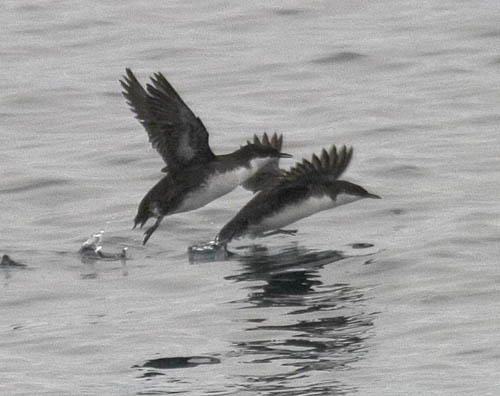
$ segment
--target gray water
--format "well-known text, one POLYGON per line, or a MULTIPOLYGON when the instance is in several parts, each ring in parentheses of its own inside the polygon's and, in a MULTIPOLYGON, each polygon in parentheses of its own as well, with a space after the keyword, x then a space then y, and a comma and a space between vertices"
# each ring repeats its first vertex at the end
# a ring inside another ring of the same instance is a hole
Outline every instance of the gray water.
POLYGON ((1 215, 0 252, 27 266, 0 268, 0 393, 4 395, 420 395, 496 395, 500 386, 500 275, 498 261, 500 230, 500 148, 498 135, 500 92, 500 8, 496 1, 343 1, 213 2, 4 0, 0 8, 0 140, 0 211, 1 215), (122 98, 118 80, 128 66, 144 81, 153 72, 162 71, 209 129, 211 146, 216 153, 229 152, 255 133, 277 132, 285 135, 285 149, 298 160, 333 144, 352 144, 356 155, 345 176, 384 198, 361 201, 296 222, 297 235, 238 242, 231 246, 236 255, 225 260, 188 261, 187 246, 209 240, 252 195, 242 188, 196 211, 167 218, 145 248, 141 246, 142 232, 131 228, 138 203, 147 190, 160 178, 163 164, 122 98), (116 252, 127 245, 128 261, 83 260, 77 253, 83 241, 104 228, 103 251, 116 252))

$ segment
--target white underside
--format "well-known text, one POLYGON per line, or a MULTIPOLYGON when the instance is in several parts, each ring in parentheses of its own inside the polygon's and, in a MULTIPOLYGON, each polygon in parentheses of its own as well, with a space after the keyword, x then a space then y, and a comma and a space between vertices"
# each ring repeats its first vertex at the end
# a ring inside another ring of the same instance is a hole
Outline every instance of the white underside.
POLYGON ((256 225, 250 225, 249 230, 250 234, 257 235, 267 231, 279 229, 287 226, 303 218, 310 216, 315 213, 353 202, 361 199, 361 197, 344 194, 339 194, 334 202, 327 194, 320 197, 311 197, 299 204, 292 204, 285 207, 280 211, 265 219, 260 223, 256 225))
POLYGON ((256 159, 251 161, 249 168, 243 167, 238 168, 232 171, 221 173, 216 173, 199 188, 187 195, 186 198, 182 204, 174 213, 178 213, 185 212, 197 209, 206 205, 212 201, 230 192, 240 185, 253 175, 263 166, 271 160, 267 158, 265 159, 256 159))

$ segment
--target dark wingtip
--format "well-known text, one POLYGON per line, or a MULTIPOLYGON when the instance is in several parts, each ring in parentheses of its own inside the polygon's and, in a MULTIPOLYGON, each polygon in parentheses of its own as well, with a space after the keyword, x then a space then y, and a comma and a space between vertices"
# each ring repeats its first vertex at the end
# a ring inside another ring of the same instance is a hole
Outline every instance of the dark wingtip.
POLYGON ((275 131, 271 137, 267 132, 264 132, 261 139, 256 135, 254 135, 254 144, 266 146, 274 148, 279 151, 281 150, 283 141, 283 136, 282 134, 278 135, 275 131))
POLYGON ((125 75, 122 76, 122 78, 124 79, 122 80, 119 80, 122 85, 123 85, 123 80, 127 81, 125 82, 129 82, 135 78, 135 77, 132 71, 129 67, 126 67, 125 70, 125 75))
POLYGON ((337 179, 347 168, 352 158, 353 149, 344 145, 339 148, 333 144, 328 151, 323 148, 320 154, 313 154, 310 160, 304 158, 301 162, 297 162, 291 169, 286 172, 285 177, 289 180, 298 180, 307 175, 317 175, 323 177, 327 177, 330 179, 337 179))

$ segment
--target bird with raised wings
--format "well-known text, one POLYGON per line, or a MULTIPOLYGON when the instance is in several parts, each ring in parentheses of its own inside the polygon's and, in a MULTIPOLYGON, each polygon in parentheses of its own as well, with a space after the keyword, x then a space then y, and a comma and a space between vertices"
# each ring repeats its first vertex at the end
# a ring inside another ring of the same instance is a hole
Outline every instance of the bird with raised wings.
POLYGON ((268 188, 257 193, 220 231, 215 239, 215 244, 219 246, 226 246, 231 240, 245 236, 254 237, 264 236, 287 231, 282 228, 301 219, 322 211, 365 198, 380 198, 379 196, 368 192, 362 186, 343 180, 338 180, 348 166, 352 158, 353 150, 343 145, 339 150, 333 145, 328 152, 324 148, 319 156, 313 155, 311 161, 305 159, 280 176, 277 182, 268 188))
MULTIPOLYGON (((161 73, 155 73, 144 89, 131 70, 127 68, 126 73, 120 82, 124 90, 123 94, 132 110, 145 129, 152 145, 167 164, 163 170, 167 174, 149 190, 140 203, 134 223, 134 228, 138 225, 142 228, 151 216, 156 219, 155 223, 144 232, 143 244, 145 244, 158 227, 165 216, 197 209, 204 206, 215 199, 230 192, 256 174, 268 164, 276 164, 278 159, 291 156, 280 151, 282 138, 275 135, 270 140, 266 134, 261 140, 255 137, 253 142, 249 142, 230 154, 215 155, 209 145, 209 135, 201 120, 194 114, 167 80, 161 73), (276 142, 280 142, 278 150, 276 142)), ((251 189, 259 189, 259 182, 255 183, 251 189)))

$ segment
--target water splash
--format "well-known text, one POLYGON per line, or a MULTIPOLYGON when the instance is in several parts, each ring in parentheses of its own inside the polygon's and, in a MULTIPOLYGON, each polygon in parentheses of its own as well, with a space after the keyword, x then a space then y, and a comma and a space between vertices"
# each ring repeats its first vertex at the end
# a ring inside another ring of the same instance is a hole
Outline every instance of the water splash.
POLYGON ((79 251, 80 256, 84 259, 101 260, 113 261, 118 260, 126 260, 128 247, 123 247, 120 253, 112 253, 104 252, 102 244, 103 236, 106 230, 102 229, 99 232, 92 234, 90 238, 85 241, 82 245, 79 251))
POLYGON ((221 261, 226 259, 233 254, 227 250, 225 245, 219 244, 217 239, 202 243, 193 245, 188 247, 188 259, 191 264, 195 263, 204 262, 221 261))

